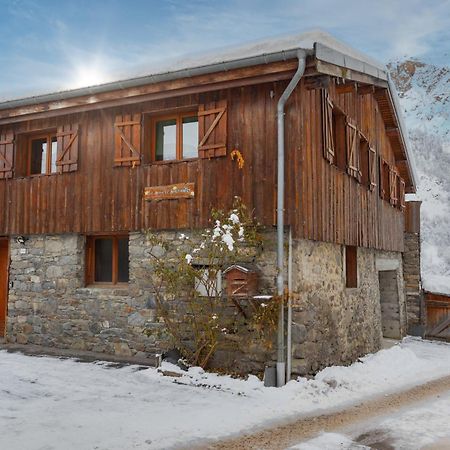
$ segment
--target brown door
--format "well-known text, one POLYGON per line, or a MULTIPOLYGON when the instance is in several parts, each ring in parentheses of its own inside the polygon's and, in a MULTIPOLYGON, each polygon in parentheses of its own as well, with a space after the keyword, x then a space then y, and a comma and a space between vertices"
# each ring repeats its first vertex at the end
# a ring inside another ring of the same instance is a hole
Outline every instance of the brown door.
POLYGON ((6 325, 7 304, 8 292, 8 283, 9 261, 9 248, 8 239, 4 239, 0 238, 0 338, 5 337, 6 325))

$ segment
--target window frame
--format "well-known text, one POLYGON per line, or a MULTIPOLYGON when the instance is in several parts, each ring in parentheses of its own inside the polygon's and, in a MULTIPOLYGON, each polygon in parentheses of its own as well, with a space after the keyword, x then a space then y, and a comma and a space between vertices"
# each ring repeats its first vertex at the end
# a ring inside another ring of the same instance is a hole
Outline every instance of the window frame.
POLYGON ((129 246, 129 233, 125 233, 121 234, 95 234, 86 236, 85 249, 86 252, 85 257, 86 264, 85 269, 85 283, 86 287, 92 286, 99 287, 123 286, 124 287, 129 285, 129 270, 128 273, 128 282, 118 282, 119 267, 118 254, 119 256, 118 240, 126 238, 129 246), (95 241, 99 239, 112 239, 112 259, 111 263, 112 273, 112 282, 99 281, 95 281, 95 241))
POLYGON ((197 117, 197 124, 199 124, 198 117, 198 109, 190 109, 186 110, 152 115, 149 118, 150 146, 150 162, 153 164, 164 164, 182 161, 187 161, 199 159, 198 151, 197 147, 197 157, 183 158, 183 119, 187 117, 197 117), (166 120, 176 120, 176 158, 169 160, 156 160, 156 141, 157 137, 156 126, 157 122, 163 121, 166 120))
POLYGON ((354 289, 358 288, 358 247, 356 246, 344 245, 345 259, 345 285, 347 289, 354 289))
POLYGON ((39 173, 31 174, 32 148, 32 142, 35 140, 43 139, 45 138, 47 142, 47 149, 52 148, 52 138, 56 138, 56 160, 58 156, 58 138, 56 129, 46 131, 42 132, 34 133, 27 135, 26 149, 26 165, 25 176, 28 177, 45 176, 49 176, 58 174, 57 167, 55 172, 51 172, 52 160, 52 156, 53 152, 47 151, 46 159, 46 169, 45 173, 39 173))

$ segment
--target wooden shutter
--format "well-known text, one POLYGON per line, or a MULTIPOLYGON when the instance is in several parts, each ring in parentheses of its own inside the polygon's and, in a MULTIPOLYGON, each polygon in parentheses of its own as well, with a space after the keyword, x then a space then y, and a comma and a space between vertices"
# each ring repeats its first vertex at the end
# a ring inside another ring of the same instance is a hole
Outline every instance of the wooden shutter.
POLYGON ((377 172, 376 168, 377 164, 377 157, 375 148, 369 145, 368 149, 369 151, 369 187, 370 191, 374 191, 377 185, 377 177, 376 179, 377 172))
POLYGON ((85 284, 88 285, 92 284, 94 282, 95 266, 95 262, 94 247, 95 241, 93 237, 87 236, 85 243, 85 284))
POLYGON ((140 165, 141 161, 141 114, 117 115, 114 124, 115 146, 114 166, 120 167, 121 166, 135 166, 140 165))
POLYGON ((359 147, 359 141, 360 137, 356 125, 350 120, 352 119, 347 119, 346 130, 346 136, 347 144, 346 142, 347 158, 347 173, 358 180, 360 176, 358 159, 359 147))
POLYGON ((323 145, 323 154, 325 159, 331 164, 333 164, 335 160, 335 145, 333 135, 333 104, 330 98, 329 94, 327 90, 322 90, 322 123, 323 145))
POLYGON ((405 181, 401 178, 400 178, 399 197, 399 205, 401 210, 404 211, 406 207, 405 200, 405 181))
POLYGON ((389 197, 391 205, 397 205, 398 198, 397 197, 397 176, 398 176, 394 168, 390 167, 389 170, 389 185, 390 195, 389 197))
POLYGON ((0 131, 0 179, 7 179, 12 178, 13 174, 14 148, 14 133, 11 131, 0 131))
POLYGON ((200 158, 208 158, 226 156, 227 152, 227 100, 221 100, 219 101, 199 105, 198 115, 199 125, 199 144, 198 149, 200 158))
POLYGON ((58 127, 57 132, 57 156, 56 165, 59 173, 72 172, 78 170, 79 133, 79 129, 78 124, 71 124, 58 127))

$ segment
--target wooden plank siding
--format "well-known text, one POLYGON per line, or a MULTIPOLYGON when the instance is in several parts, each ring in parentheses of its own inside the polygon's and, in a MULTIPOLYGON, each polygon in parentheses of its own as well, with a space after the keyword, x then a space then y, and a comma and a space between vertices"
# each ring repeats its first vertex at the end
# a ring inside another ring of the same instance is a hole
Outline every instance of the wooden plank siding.
MULTIPOLYGON (((131 230, 196 228, 207 225, 211 207, 229 208, 235 196, 240 196, 262 225, 271 226, 275 224, 276 209, 276 164, 277 142, 276 113, 277 102, 288 81, 280 81, 197 94, 193 94, 71 114, 58 113, 55 117, 25 121, 4 125, 18 136, 35 130, 55 129, 68 123, 77 123, 79 127, 79 158, 77 172, 45 176, 0 180, 0 236, 21 234, 110 232, 131 230), (129 117, 136 114, 151 114, 196 107, 200 104, 216 101, 227 98, 228 129, 227 134, 227 157, 221 157, 148 164, 146 153, 150 151, 146 140, 142 141, 143 163, 136 167, 114 167, 114 123, 116 116, 129 117), (144 187, 187 182, 195 183, 195 197, 190 199, 143 201, 144 187), (242 171, 228 156, 233 149, 239 149, 245 161, 242 171)), ((325 161, 322 150, 321 89, 307 89, 303 80, 286 104, 286 223, 292 225, 296 237, 397 251, 403 251, 403 230, 404 214, 380 198, 378 188, 371 192, 341 170, 325 161)), ((333 82, 330 88, 330 96, 350 117, 354 118, 380 154, 390 163, 396 163, 374 95, 370 92, 363 95, 353 91, 336 94, 333 82)))

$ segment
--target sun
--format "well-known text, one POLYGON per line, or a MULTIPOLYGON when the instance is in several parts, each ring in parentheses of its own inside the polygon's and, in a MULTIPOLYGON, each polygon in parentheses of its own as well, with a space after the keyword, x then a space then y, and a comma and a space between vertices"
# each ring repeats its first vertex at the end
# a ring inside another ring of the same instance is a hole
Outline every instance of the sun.
POLYGON ((107 77, 105 73, 99 68, 95 66, 79 65, 81 66, 76 67, 74 72, 73 82, 71 83, 71 87, 76 88, 86 87, 101 84, 107 81, 107 77))

